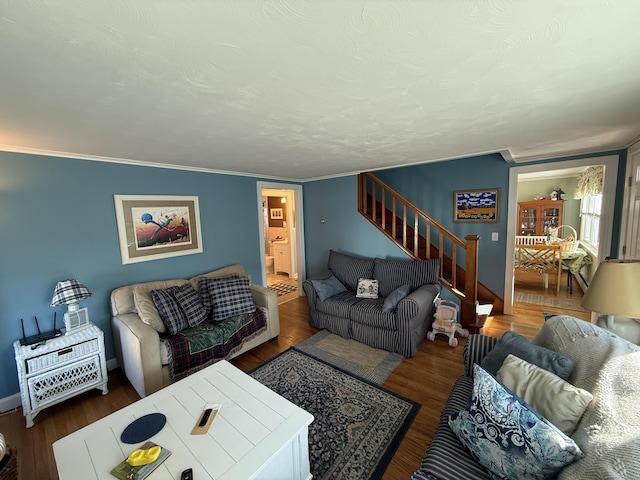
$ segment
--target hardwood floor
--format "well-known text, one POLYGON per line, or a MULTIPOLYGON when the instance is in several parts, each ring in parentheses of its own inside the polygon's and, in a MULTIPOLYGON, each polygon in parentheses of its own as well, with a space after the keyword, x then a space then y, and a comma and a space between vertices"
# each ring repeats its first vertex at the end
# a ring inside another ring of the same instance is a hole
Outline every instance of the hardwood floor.
MULTIPOLYGON (((21 409, 0 415, 0 429, 8 443, 16 447, 19 453, 19 468, 23 480, 57 479, 57 473, 51 445, 58 439, 136 401, 139 397, 120 369, 109 373, 109 394, 103 397, 97 389, 44 410, 36 417, 34 426, 27 430, 21 409)), ((422 404, 420 411, 402 442, 386 472, 384 479, 407 479, 417 468, 437 425, 440 413, 455 379, 463 373, 462 354, 463 338, 457 348, 449 348, 446 337, 438 335, 434 341, 425 341, 416 356, 405 359, 385 382, 384 387, 422 404)), ((281 332, 278 339, 264 344, 232 360, 237 367, 246 372, 263 363, 277 354, 315 334, 318 330, 309 325, 306 298, 299 297, 280 305, 281 332)), ((531 339, 543 322, 542 312, 551 309, 546 305, 514 304, 514 314, 490 317, 483 331, 486 335, 500 336, 505 330, 513 330, 531 339)), ((539 278, 520 278, 516 278, 516 287, 529 293, 545 294, 544 289, 540 289, 539 278)), ((570 314, 588 321, 589 313, 553 308, 553 312, 570 314)), ((574 287, 573 298, 581 297, 580 289, 574 287)), ((556 289, 549 289, 554 296, 556 289)))

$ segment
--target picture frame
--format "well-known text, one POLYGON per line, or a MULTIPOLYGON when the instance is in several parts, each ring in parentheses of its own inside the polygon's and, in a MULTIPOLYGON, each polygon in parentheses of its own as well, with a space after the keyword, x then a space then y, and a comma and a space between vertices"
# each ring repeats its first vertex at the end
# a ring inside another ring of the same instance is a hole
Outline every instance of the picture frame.
POLYGON ((198 197, 196 196, 136 195, 114 195, 115 209, 122 263, 127 264, 199 253, 203 252, 198 197))
POLYGON ((458 190, 453 192, 453 205, 454 209, 453 218, 453 222, 480 222, 497 223, 499 219, 500 188, 488 188, 486 189, 458 190))
POLYGON ((270 211, 270 218, 273 219, 282 220, 284 215, 283 214, 283 208, 271 208, 270 211))

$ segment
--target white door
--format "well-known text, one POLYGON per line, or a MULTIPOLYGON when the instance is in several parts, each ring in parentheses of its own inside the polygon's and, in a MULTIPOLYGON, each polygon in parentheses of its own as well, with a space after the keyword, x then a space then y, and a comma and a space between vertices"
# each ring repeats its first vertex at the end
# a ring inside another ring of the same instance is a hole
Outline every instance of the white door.
POLYGON ((622 229, 622 233, 621 237, 623 241, 620 250, 620 258, 627 259, 640 259, 640 238, 639 234, 640 228, 640 142, 631 147, 629 151, 627 174, 627 181, 625 189, 625 203, 626 219, 622 229))

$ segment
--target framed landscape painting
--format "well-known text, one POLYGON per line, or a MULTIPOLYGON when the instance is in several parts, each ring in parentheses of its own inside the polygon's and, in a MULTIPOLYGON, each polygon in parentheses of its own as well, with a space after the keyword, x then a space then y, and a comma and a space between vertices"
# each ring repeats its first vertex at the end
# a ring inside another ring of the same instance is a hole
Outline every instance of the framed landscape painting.
POLYGON ((159 196, 137 195, 114 195, 115 207, 122 261, 123 264, 133 263, 203 252, 202 243, 198 200, 198 196, 159 196))
POLYGON ((482 189, 454 191, 454 222, 498 222, 499 218, 499 204, 500 188, 493 188, 491 189, 482 189))

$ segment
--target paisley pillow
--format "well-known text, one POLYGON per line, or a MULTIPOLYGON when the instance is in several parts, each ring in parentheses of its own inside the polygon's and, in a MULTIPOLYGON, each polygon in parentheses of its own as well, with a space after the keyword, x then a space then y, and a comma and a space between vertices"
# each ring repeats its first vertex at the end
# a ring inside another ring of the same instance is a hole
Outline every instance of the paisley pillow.
POLYGON ((462 442, 478 459, 481 464, 499 478, 525 480, 555 478, 562 468, 581 458, 583 454, 577 444, 548 421, 536 413, 523 401, 491 375, 476 364, 474 368, 474 385, 472 397, 467 408, 449 416, 449 426, 462 442))

